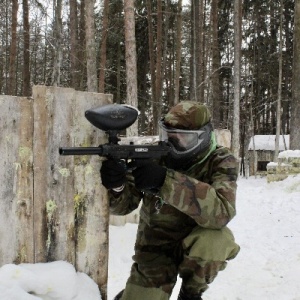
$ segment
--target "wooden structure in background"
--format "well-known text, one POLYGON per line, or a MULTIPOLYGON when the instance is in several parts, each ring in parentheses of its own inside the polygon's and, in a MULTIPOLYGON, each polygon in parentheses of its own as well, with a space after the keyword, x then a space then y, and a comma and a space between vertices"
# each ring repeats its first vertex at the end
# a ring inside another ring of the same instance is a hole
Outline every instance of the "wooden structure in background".
MULTIPOLYGON (((275 149, 275 143, 276 135, 256 135, 253 137, 255 138, 251 137, 248 149, 249 161, 249 175, 252 176, 257 174, 262 175, 267 175, 267 167, 268 163, 274 161, 275 149)), ((281 135, 279 141, 279 151, 289 150, 289 135, 281 135)))

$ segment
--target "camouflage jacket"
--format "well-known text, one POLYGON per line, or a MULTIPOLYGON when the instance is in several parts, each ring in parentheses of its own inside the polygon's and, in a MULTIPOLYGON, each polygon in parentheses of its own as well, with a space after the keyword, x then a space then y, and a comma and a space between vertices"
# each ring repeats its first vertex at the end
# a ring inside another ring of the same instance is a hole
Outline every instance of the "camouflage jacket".
POLYGON ((110 192, 110 213, 117 215, 125 215, 137 208, 141 200, 143 201, 140 212, 140 221, 150 230, 148 235, 152 235, 155 231, 160 238, 167 240, 178 240, 184 238, 197 224, 205 228, 219 229, 225 226, 236 214, 235 205, 237 184, 236 183, 238 171, 237 168, 237 161, 227 148, 218 146, 210 155, 206 160, 200 163, 196 161, 188 170, 179 172, 168 168, 165 181, 158 195, 153 195, 141 192, 135 189, 132 178, 128 178, 128 181, 122 193, 117 198, 110 192), (156 206, 161 206, 159 212, 156 206))

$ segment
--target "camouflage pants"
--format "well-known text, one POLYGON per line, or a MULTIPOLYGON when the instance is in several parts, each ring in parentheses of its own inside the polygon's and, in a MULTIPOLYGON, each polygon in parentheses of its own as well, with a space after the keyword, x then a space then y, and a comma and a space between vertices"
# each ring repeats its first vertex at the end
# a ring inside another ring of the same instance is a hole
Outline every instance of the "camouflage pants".
POLYGON ((230 230, 226 227, 220 230, 205 229, 197 226, 184 240, 179 243, 173 243, 161 246, 139 245, 138 240, 136 246, 136 251, 133 257, 134 263, 121 300, 140 300, 165 300, 169 299, 176 282, 178 274, 182 279, 182 286, 188 293, 195 294, 203 292, 208 288, 208 284, 212 282, 219 272, 226 267, 226 261, 235 257, 239 251, 239 246, 235 243, 234 238, 230 230))

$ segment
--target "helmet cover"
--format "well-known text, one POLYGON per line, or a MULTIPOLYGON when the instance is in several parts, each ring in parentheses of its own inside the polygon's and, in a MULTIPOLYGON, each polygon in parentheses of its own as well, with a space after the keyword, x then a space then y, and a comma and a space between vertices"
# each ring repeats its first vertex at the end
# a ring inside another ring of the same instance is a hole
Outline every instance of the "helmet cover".
POLYGON ((211 141, 211 133, 213 130, 211 122, 210 124, 211 115, 207 107, 199 102, 189 101, 182 101, 171 109, 159 123, 160 135, 160 140, 164 141, 170 144, 171 148, 171 151, 168 158, 168 161, 171 166, 183 167, 187 163, 191 161, 201 153, 206 153, 210 147, 211 141))
POLYGON ((211 117, 210 111, 208 110, 207 106, 198 102, 194 101, 182 101, 170 109, 168 113, 164 116, 164 125, 168 127, 191 130, 198 130, 210 121, 211 117))

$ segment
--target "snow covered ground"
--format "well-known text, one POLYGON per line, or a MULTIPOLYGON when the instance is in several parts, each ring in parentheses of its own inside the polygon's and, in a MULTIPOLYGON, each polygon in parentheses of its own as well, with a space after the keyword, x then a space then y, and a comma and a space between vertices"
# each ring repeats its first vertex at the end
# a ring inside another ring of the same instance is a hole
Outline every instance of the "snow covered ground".
MULTIPOLYGON (((229 263, 225 271, 221 272, 204 295, 203 300, 300 300, 300 174, 280 182, 267 183, 266 178, 239 178, 238 183, 237 207, 238 213, 234 220, 229 224, 235 235, 237 242, 241 245, 241 250, 237 258, 229 263)), ((11 265, 5 265, 0 268, 0 300, 8 300, 99 300, 100 296, 94 282, 85 274, 76 272, 72 266, 63 262, 53 262, 55 263, 19 266, 11 265), (36 296, 25 291, 35 291, 36 296)), ((127 224, 122 227, 110 226, 110 251, 108 291, 108 300, 112 299, 125 285, 130 269, 137 224, 127 224)), ((180 284, 179 279, 170 300, 176 300, 180 284)))
MULTIPOLYGON (((229 262, 227 268, 221 272, 204 295, 203 300, 300 300, 300 175, 279 182, 267 183, 266 178, 252 177, 248 179, 240 178, 238 182, 237 207, 237 216, 228 224, 234 233, 236 240, 241 245, 241 251, 235 259, 229 262)), ((109 300, 120 290, 124 287, 130 268, 137 225, 128 224, 123 227, 111 227, 109 275, 108 290, 109 300)), ((181 282, 178 281, 170 300, 176 300, 181 282)))

